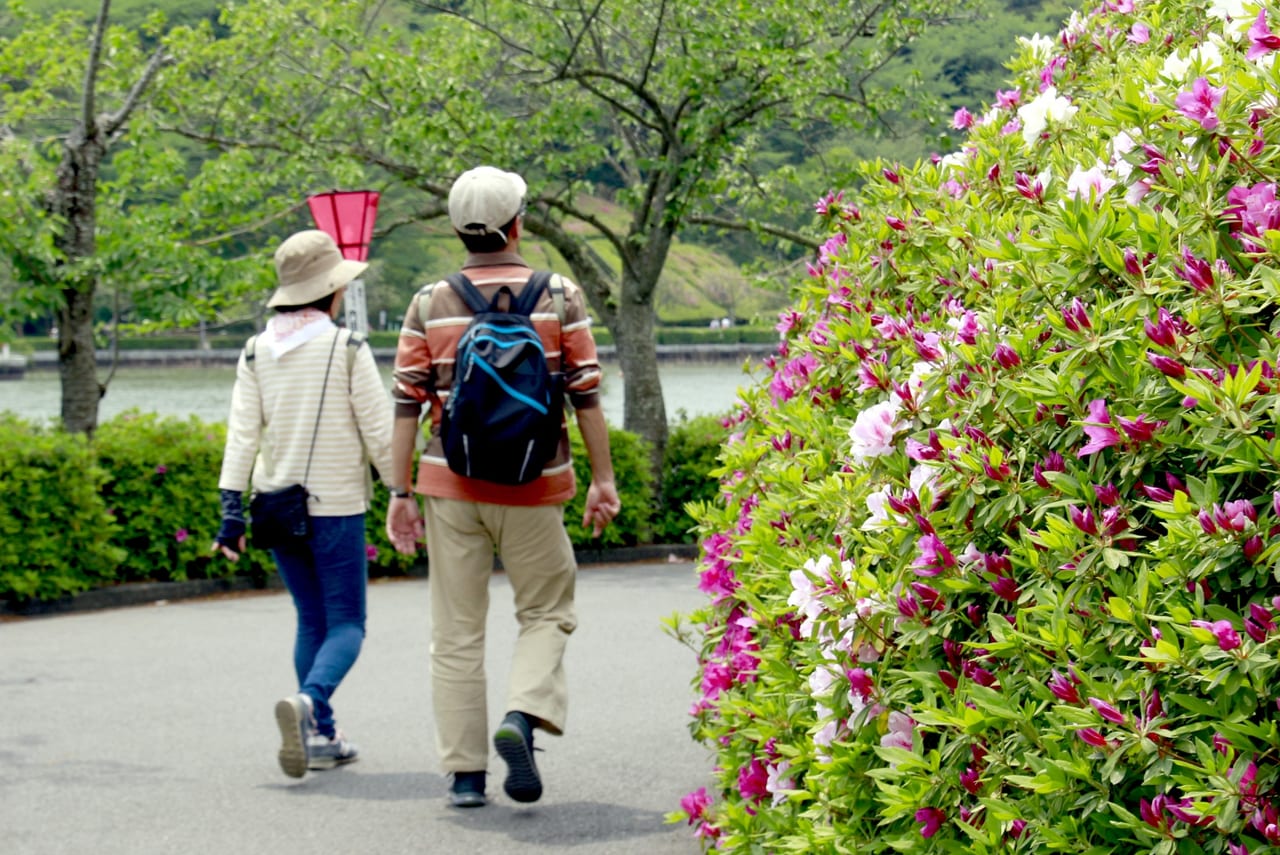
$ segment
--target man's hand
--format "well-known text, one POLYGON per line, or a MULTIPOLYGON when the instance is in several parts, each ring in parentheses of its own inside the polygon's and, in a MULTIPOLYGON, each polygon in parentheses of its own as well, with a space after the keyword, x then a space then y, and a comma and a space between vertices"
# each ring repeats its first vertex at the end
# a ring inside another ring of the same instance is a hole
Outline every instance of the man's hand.
POLYGON ((389 540, 397 552, 406 555, 415 555, 419 544, 423 542, 425 535, 424 525, 419 505, 416 497, 397 498, 393 496, 390 501, 386 524, 386 532, 389 540))
POLYGON ((593 480, 588 489, 585 504, 583 522, 584 527, 592 526, 592 537, 599 537, 607 525, 616 517, 620 510, 620 501, 613 481, 599 481, 593 480))

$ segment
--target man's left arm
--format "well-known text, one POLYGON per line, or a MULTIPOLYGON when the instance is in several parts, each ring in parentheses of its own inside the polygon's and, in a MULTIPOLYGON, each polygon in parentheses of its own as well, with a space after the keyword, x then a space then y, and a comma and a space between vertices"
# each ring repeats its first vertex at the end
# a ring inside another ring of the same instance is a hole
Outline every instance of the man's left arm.
POLYGON ((586 447, 591 469, 591 482, 588 488, 584 509, 583 526, 592 528, 592 536, 597 538, 620 511, 620 502, 614 479, 607 423, 601 407, 595 407, 575 410, 580 431, 586 447))

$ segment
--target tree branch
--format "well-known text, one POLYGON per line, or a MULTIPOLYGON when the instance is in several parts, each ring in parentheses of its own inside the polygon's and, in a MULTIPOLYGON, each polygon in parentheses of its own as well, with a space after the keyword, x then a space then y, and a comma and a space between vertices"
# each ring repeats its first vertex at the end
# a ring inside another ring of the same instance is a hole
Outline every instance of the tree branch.
POLYGON ((777 225, 750 220, 740 221, 709 215, 691 214, 686 217, 686 223, 693 225, 704 225, 726 230, 768 234, 816 251, 822 243, 808 235, 777 225))
POLYGON ((132 86, 120 108, 115 113, 105 117, 102 131, 109 137, 114 137, 138 105, 144 93, 154 80, 162 67, 173 62, 173 58, 163 46, 159 46, 150 58, 142 73, 132 86))
POLYGON ((94 135, 96 118, 96 84, 110 8, 110 0, 101 0, 100 6, 95 24, 86 65, 81 96, 81 127, 86 138, 90 138, 94 135))

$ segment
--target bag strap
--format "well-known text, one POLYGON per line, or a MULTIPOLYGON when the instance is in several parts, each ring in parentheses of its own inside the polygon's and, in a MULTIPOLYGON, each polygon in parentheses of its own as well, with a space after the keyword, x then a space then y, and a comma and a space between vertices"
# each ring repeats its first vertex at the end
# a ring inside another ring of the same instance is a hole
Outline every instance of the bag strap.
POLYGON ((327 386, 332 366, 333 356, 341 330, 336 330, 332 342, 319 404, 313 431, 313 435, 309 451, 306 469, 304 475, 303 484, 304 488, 307 482, 318 435, 318 429, 323 408, 324 401, 327 391, 327 386))
POLYGON ((534 309, 544 290, 546 290, 552 274, 546 271, 535 271, 529 278, 526 284, 512 306, 512 311, 525 316, 531 316, 534 309))
POLYGON ((465 274, 459 272, 448 276, 445 280, 449 285, 463 300, 473 313, 479 314, 490 310, 490 304, 486 302, 482 294, 465 274))

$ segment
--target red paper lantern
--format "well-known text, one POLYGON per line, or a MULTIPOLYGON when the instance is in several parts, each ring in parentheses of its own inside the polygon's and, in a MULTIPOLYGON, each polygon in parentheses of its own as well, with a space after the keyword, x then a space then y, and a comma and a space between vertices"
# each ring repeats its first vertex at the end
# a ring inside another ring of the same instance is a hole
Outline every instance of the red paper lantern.
POLYGON ((332 237, 346 259, 361 261, 367 260, 380 194, 376 191, 359 191, 333 191, 310 196, 307 200, 309 208, 318 228, 332 237))

